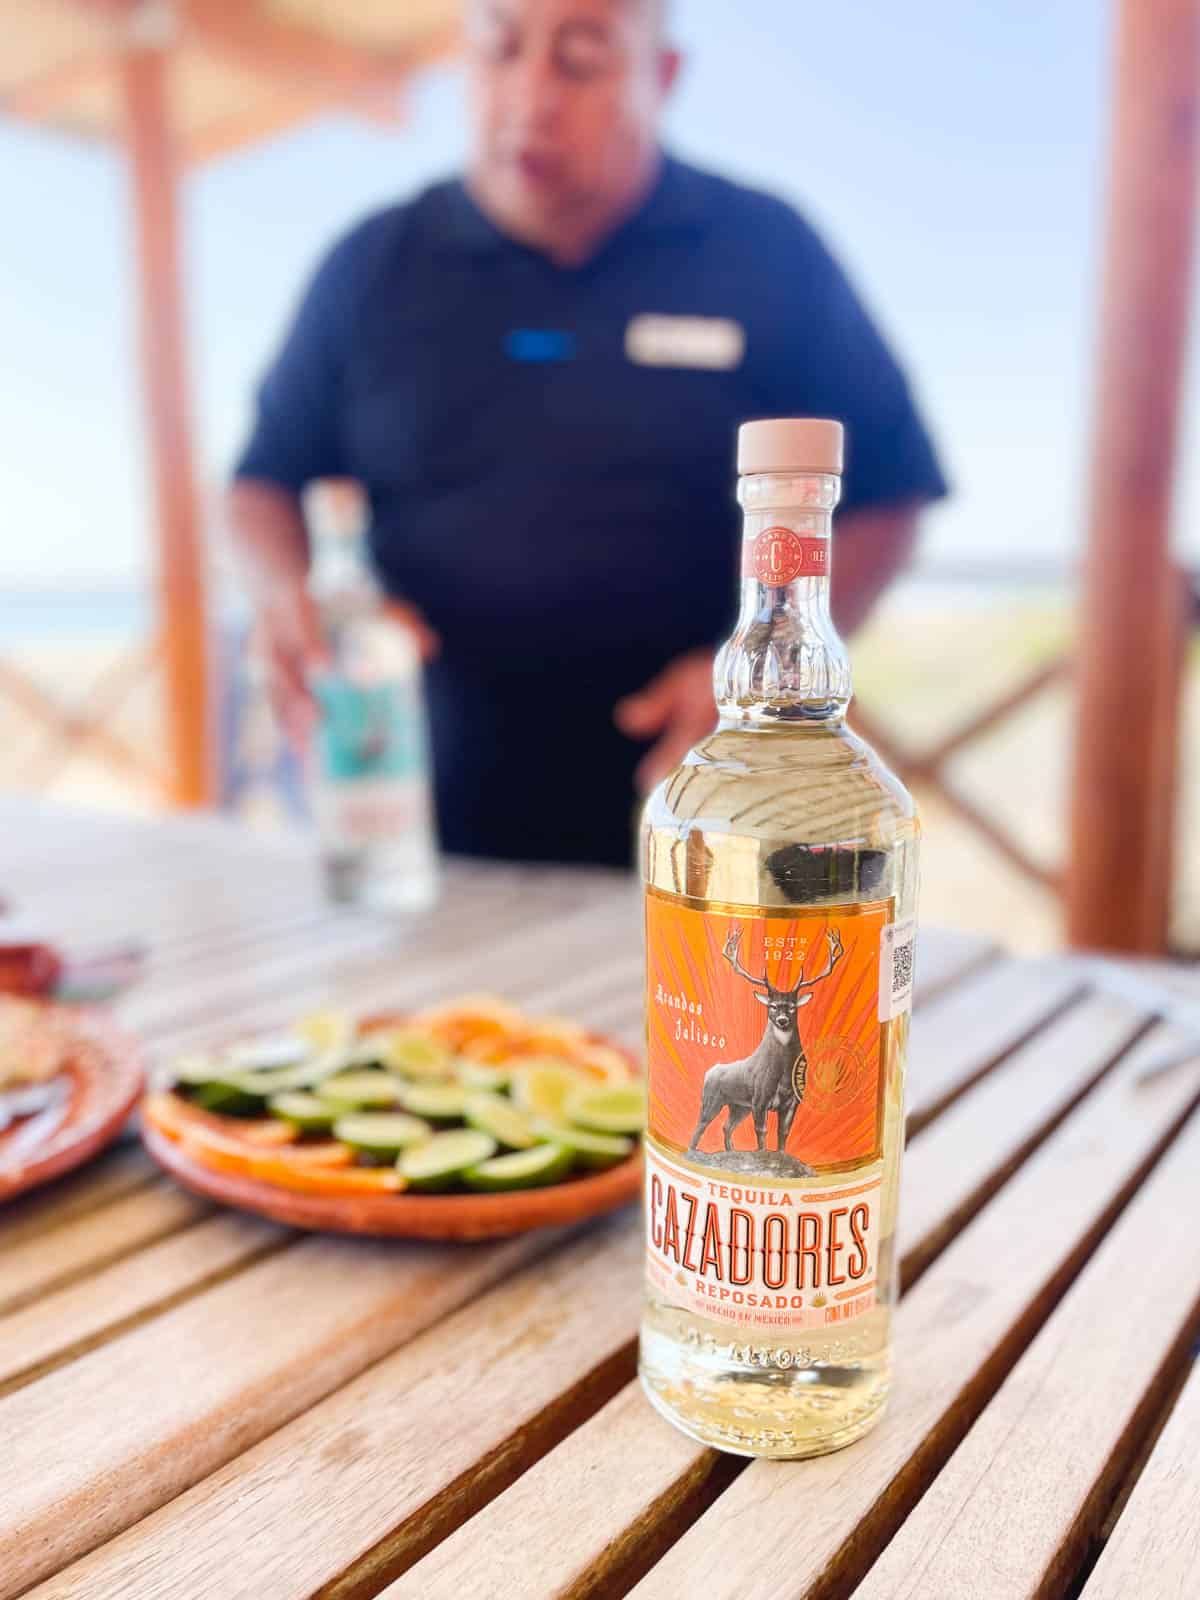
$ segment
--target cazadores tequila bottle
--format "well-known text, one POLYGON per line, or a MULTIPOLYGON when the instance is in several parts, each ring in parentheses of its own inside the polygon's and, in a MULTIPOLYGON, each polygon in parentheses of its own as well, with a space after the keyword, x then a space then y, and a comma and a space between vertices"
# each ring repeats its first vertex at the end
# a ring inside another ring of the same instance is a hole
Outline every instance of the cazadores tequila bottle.
POLYGON ((909 793, 845 723, 851 688, 847 656, 829 615, 830 539, 842 468, 843 430, 834 422, 802 420, 748 423, 739 439, 740 501, 745 513, 740 616, 714 667, 719 726, 652 795, 645 811, 642 844, 646 897, 649 1129, 646 1150, 646 1293, 641 1342, 642 1379, 653 1405, 690 1435, 725 1450, 752 1456, 797 1457, 837 1450, 877 1421, 891 1382, 889 1326, 897 1288, 895 1244, 917 885, 918 823, 909 793))

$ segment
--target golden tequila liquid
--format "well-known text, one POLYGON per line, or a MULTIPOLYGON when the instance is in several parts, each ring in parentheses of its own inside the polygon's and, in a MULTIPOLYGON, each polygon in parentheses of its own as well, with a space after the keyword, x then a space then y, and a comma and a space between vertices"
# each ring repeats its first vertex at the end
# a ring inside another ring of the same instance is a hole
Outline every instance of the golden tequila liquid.
POLYGON ((740 495, 748 516, 741 617, 715 668, 720 726, 649 799, 642 828, 649 962, 648 1029, 651 1110, 647 1149, 647 1280, 641 1343, 642 1381, 654 1406, 690 1435, 729 1452, 774 1458, 816 1455, 847 1445, 877 1421, 891 1385, 890 1320, 897 1289, 895 1248, 919 829, 909 794, 844 722, 851 689, 845 655, 829 618, 827 546, 839 479, 799 459, 791 470, 744 475, 740 495))

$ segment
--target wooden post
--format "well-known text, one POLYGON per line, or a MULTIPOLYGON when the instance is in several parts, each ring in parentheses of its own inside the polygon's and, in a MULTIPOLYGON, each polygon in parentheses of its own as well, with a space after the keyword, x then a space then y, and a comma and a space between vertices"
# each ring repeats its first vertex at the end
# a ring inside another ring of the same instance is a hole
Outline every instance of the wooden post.
POLYGON ((200 807, 212 798, 209 726, 209 692, 205 550, 193 472, 179 239, 178 197, 180 170, 173 146, 168 88, 169 52, 165 44, 132 42, 122 54, 121 69, 127 144, 133 189, 139 280, 139 309, 145 401, 159 542, 160 623, 163 637, 172 797, 179 807, 200 807))
POLYGON ((1180 585, 1170 563, 1170 528, 1183 364, 1187 342, 1197 169, 1197 99, 1200 74, 1200 0, 1120 0, 1106 271, 1090 496, 1090 541, 1084 581, 1078 678, 1078 713, 1067 902, 1068 938, 1079 946, 1160 954, 1167 947, 1179 718, 1180 585))

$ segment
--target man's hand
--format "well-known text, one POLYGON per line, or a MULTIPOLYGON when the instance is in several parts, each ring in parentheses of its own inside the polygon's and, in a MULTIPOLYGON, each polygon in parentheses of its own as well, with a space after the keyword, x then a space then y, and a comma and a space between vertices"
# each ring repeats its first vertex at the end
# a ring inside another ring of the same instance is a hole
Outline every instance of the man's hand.
MULTIPOLYGON (((295 748, 305 748, 318 713, 310 685, 310 675, 331 666, 330 652, 322 630, 320 612, 305 582, 292 579, 278 581, 260 594, 255 630, 256 652, 265 665, 269 697, 278 720, 295 748)), ((440 639, 414 605, 390 598, 385 605, 389 619, 411 630, 423 661, 432 659, 440 647, 440 639)))
POLYGON ((713 689, 713 652, 700 650, 678 658, 642 690, 618 703, 615 712, 616 725, 631 738, 645 740, 660 735, 636 769, 636 781, 641 792, 646 793, 676 767, 690 748, 714 730, 717 718, 713 689))
POLYGON ((276 583, 260 595, 254 632, 254 650, 265 669, 269 699, 278 720, 292 746, 301 750, 307 745, 318 712, 309 685, 309 674, 329 664, 329 650, 323 635, 319 611, 304 581, 289 580, 276 583))

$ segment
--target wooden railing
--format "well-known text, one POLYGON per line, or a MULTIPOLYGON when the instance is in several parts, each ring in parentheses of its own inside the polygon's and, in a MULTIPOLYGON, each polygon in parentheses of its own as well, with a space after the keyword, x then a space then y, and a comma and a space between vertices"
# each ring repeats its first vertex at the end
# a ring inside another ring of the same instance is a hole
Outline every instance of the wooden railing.
POLYGON ((44 686, 31 671, 13 659, 0 656, 0 701, 36 734, 33 755, 4 777, 33 789, 50 790, 73 760, 85 754, 120 777, 168 804, 173 789, 171 773, 152 752, 138 746, 112 725, 132 696, 151 679, 161 678, 163 651, 159 640, 123 648, 81 692, 57 695, 44 686))
POLYGON ((1060 653, 1022 679, 937 743, 922 751, 915 751, 895 739, 868 707, 856 700, 852 718, 855 729, 872 744, 908 786, 929 784, 948 808, 983 838, 1024 876, 1057 894, 1062 893, 1062 871, 1045 867, 998 819, 990 816, 954 783, 948 772, 949 761, 1046 691, 1071 676, 1072 656, 1060 653))
MULTIPOLYGON (((163 754, 171 745, 161 735, 150 750, 113 725, 133 695, 154 678, 161 683, 165 655, 159 642, 122 649, 101 669, 82 693, 72 684, 59 696, 15 659, 0 657, 0 703, 41 735, 18 771, 10 758, 0 780, 46 791, 56 784, 72 761, 83 756, 167 806, 176 792, 163 754)), ((1038 858, 1012 826, 970 794, 954 776, 953 762, 1043 695, 1073 680, 1074 657, 1059 647, 1051 655, 988 699, 973 715, 921 748, 896 736, 881 705, 856 701, 851 720, 909 786, 926 795, 933 795, 1009 865, 1031 883, 1060 897, 1064 892, 1065 868, 1038 858)), ((294 773, 289 779, 277 750, 260 763, 247 761, 237 736, 247 716, 256 714, 255 690, 243 681, 237 694, 226 681, 215 692, 224 720, 218 789, 224 803, 236 806, 250 790, 284 785, 286 803, 295 808, 294 773)), ((213 654, 224 680, 243 675, 245 665, 238 643, 229 636, 213 654)))

